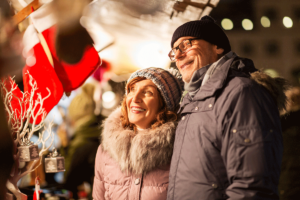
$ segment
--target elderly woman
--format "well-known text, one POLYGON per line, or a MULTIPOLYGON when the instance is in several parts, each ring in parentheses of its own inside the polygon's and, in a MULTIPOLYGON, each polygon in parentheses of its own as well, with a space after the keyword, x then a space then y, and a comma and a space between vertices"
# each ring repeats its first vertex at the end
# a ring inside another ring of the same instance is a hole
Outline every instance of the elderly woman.
POLYGON ((112 112, 104 123, 104 128, 102 134, 102 142, 97 152, 95 168, 95 175, 93 189, 93 198, 96 200, 140 200, 162 200, 167 198, 167 193, 169 174, 169 168, 173 150, 177 117, 176 110, 179 105, 181 95, 183 87, 183 83, 179 74, 176 70, 169 71, 158 68, 146 68, 138 71, 132 74, 126 86, 126 94, 121 107, 112 112))

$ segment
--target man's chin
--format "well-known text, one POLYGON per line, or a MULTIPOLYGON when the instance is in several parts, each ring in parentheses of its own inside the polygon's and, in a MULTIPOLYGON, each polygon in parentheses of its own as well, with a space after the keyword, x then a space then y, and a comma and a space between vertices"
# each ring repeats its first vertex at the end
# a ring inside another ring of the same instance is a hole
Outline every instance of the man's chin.
POLYGON ((184 80, 183 78, 183 82, 186 84, 190 82, 190 80, 184 80))
POLYGON ((187 69, 181 73, 182 75, 183 80, 185 83, 189 83, 195 70, 193 70, 192 66, 188 66, 191 68, 187 69))
POLYGON ((183 76, 183 79, 184 83, 189 83, 191 79, 191 76, 183 76))

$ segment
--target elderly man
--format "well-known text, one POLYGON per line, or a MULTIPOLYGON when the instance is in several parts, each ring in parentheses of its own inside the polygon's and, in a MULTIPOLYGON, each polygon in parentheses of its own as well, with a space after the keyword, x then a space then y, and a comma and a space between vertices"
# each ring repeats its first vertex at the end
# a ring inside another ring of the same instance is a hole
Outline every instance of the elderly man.
POLYGON ((250 199, 278 199, 278 193, 277 189, 283 148, 279 112, 285 105, 286 98, 284 94, 285 82, 282 78, 272 78, 256 69, 250 59, 240 58, 232 50, 227 36, 211 17, 205 16, 200 20, 188 22, 177 28, 173 35, 171 43, 172 49, 169 56, 176 64, 182 75, 187 93, 183 98, 180 107, 181 119, 177 128, 169 179, 168 200, 195 200, 250 199))

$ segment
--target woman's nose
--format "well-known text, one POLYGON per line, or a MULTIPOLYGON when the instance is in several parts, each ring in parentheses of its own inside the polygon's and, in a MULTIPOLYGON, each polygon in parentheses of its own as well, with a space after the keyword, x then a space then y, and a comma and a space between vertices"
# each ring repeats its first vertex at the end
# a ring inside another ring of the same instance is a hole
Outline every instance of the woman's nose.
POLYGON ((141 93, 142 92, 139 91, 135 92, 132 98, 132 101, 137 102, 141 102, 142 98, 141 100, 141 93))

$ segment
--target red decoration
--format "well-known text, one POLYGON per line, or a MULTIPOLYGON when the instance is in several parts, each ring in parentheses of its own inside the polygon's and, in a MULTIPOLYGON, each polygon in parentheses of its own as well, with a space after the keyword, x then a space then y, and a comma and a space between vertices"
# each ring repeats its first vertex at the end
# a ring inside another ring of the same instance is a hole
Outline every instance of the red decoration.
POLYGON ((111 70, 111 66, 110 63, 102 59, 102 62, 101 67, 100 67, 94 72, 93 77, 94 78, 98 81, 100 82, 104 82, 108 80, 105 80, 104 73, 111 70))
POLYGON ((33 200, 40 200, 40 194, 42 191, 40 189, 40 185, 39 181, 40 181, 39 177, 37 176, 35 180, 35 190, 33 196, 33 200))
MULTIPOLYGON (((29 51, 32 55, 26 59, 33 59, 30 67, 27 62, 26 66, 23 69, 23 76, 24 92, 28 92, 30 94, 32 88, 29 83, 29 76, 27 72, 34 78, 37 83, 38 88, 35 93, 33 98, 34 102, 40 94, 42 98, 48 96, 50 90, 51 93, 48 99, 45 100, 43 107, 48 114, 54 106, 58 103, 63 95, 63 88, 61 83, 56 74, 54 69, 50 63, 46 54, 41 44, 42 43, 36 43, 33 48, 29 51)), ((35 124, 39 124, 42 119, 42 115, 39 115, 35 123, 35 124)), ((34 117, 36 114, 39 109, 39 104, 34 111, 34 117)), ((28 35, 25 33, 23 38, 28 40, 31 38, 24 38, 28 35)), ((33 119, 31 118, 29 123, 33 123, 33 119)), ((34 27, 28 27, 28 32, 30 29, 34 27)), ((29 33, 34 34, 34 31, 29 33)), ((33 37, 32 35, 29 36, 33 37)))
MULTIPOLYGON (((31 54, 27 56, 27 62, 30 56, 32 60, 27 63, 23 70, 23 75, 24 91, 30 93, 31 87, 29 84, 29 76, 27 72, 30 74, 37 83, 38 89, 34 95, 33 101, 35 102, 39 95, 43 98, 49 95, 48 88, 51 93, 49 98, 47 98, 42 106, 48 114, 51 110, 60 100, 64 92, 68 94, 73 90, 78 88, 85 82, 88 77, 92 75, 99 66, 101 62, 98 53, 92 45, 87 45, 80 61, 75 64, 69 64, 59 59, 55 50, 56 32, 56 23, 51 6, 46 4, 39 9, 31 14, 33 24, 28 27, 24 34, 24 51, 31 54), (53 62, 53 67, 50 63, 44 49, 41 44, 36 29, 42 34, 50 51, 53 62)), ((35 124, 39 124, 42 119, 42 115, 36 119, 35 124)), ((34 110, 34 115, 39 109, 39 104, 34 110)), ((16 105, 16 109, 20 109, 20 106, 16 105)), ((29 123, 33 123, 33 119, 31 118, 29 123)))
POLYGON ((93 46, 87 46, 84 52, 82 59, 78 63, 74 64, 69 64, 59 59, 56 53, 55 48, 56 25, 55 25, 43 31, 42 33, 47 43, 53 58, 54 66, 55 71, 57 75, 63 86, 65 92, 70 92, 75 89, 82 85, 90 75, 92 75, 95 70, 99 67, 101 61, 98 53, 93 46))

